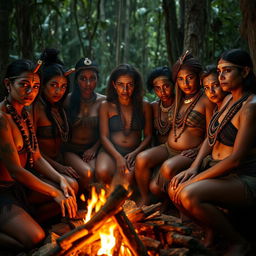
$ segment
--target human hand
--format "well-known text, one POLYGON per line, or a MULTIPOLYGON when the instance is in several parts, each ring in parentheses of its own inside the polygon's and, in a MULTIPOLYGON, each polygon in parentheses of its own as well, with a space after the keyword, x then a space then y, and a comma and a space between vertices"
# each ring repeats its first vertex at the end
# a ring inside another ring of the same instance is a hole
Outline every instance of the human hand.
POLYGON ((78 179, 79 177, 79 175, 77 173, 72 167, 68 166, 61 165, 61 166, 62 167, 58 168, 59 172, 68 176, 72 178, 78 179))
POLYGON ((93 147, 85 151, 84 152, 82 157, 83 161, 88 162, 96 157, 96 155, 97 149, 96 151, 93 147))
POLYGON ((135 163, 136 153, 135 155, 132 151, 131 153, 126 154, 124 158, 126 159, 128 169, 131 170, 134 168, 135 163))
POLYGON ((198 169, 196 168, 188 168, 188 169, 181 172, 173 177, 170 183, 170 185, 174 191, 178 186, 178 185, 192 178, 197 175, 198 171, 198 169))
POLYGON ((129 172, 127 163, 126 159, 122 156, 121 156, 116 159, 116 163, 117 171, 121 173, 122 174, 127 174, 125 173, 129 172))
POLYGON ((72 218, 73 218, 76 216, 77 210, 76 198, 72 196, 70 196, 66 197, 62 192, 58 190, 57 195, 54 199, 60 206, 61 208, 61 213, 63 217, 69 216, 67 217, 72 218))

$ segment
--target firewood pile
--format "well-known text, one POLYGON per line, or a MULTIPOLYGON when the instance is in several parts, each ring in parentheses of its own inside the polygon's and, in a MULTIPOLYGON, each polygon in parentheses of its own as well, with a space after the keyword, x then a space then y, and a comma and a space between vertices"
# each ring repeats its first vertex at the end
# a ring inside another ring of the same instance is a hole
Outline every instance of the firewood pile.
POLYGON ((137 207, 135 203, 128 199, 128 192, 121 186, 117 186, 115 190, 111 193, 103 207, 86 223, 76 220, 71 220, 68 224, 74 228, 62 235, 52 232, 46 244, 34 253, 33 256, 69 255, 88 256, 100 255, 127 256, 159 256, 178 255, 176 256, 191 255, 203 256, 214 255, 201 244, 193 228, 181 223, 180 219, 174 216, 163 214, 160 212, 161 202, 150 206, 137 207), (113 235, 115 239, 114 246, 110 254, 99 254, 99 250, 102 246, 100 233, 111 226, 114 226, 113 235))

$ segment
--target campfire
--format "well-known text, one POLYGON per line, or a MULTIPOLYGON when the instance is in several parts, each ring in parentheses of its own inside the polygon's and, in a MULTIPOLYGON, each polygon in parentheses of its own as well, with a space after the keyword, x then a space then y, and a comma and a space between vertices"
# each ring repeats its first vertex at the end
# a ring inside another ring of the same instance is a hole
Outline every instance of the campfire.
POLYGON ((87 213, 82 223, 70 231, 58 237, 47 247, 33 254, 34 255, 49 256, 53 255, 66 256, 72 255, 83 256, 141 256, 186 255, 211 255, 192 234, 192 229, 182 224, 179 218, 173 216, 161 214, 160 209, 161 203, 142 207, 137 207, 133 201, 128 200, 129 194, 127 190, 121 185, 117 185, 112 193, 107 198, 105 190, 102 189, 97 192, 94 186, 91 191, 91 197, 87 200, 83 197, 87 204, 87 213))

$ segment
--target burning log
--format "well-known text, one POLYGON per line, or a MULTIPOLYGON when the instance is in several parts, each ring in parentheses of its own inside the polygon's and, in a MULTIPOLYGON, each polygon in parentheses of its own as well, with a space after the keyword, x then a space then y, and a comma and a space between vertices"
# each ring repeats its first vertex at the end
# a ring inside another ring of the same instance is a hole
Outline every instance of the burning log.
POLYGON ((57 244, 54 248, 43 256, 60 255, 67 255, 76 251, 80 249, 87 244, 89 237, 91 237, 93 232, 99 229, 104 222, 105 222, 115 214, 121 210, 120 208, 128 196, 128 192, 122 185, 118 185, 112 193, 111 193, 103 207, 85 224, 80 226, 69 232, 57 239, 57 244))
POLYGON ((129 248, 134 255, 135 256, 147 256, 148 254, 146 249, 144 245, 139 238, 131 223, 125 214, 124 211, 120 211, 119 213, 115 214, 114 218, 118 224, 119 229, 121 234, 125 240, 129 248))

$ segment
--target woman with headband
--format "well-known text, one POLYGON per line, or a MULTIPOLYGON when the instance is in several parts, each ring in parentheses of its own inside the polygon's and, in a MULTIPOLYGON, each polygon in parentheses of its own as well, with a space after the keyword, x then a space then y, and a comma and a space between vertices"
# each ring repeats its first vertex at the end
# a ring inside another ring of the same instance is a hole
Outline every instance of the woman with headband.
POLYGON ((38 98, 33 105, 33 111, 36 133, 41 153, 44 157, 53 167, 57 171, 65 176, 67 180, 75 191, 76 193, 78 190, 78 185, 76 181, 79 177, 75 170, 72 167, 66 166, 61 151, 61 147, 63 143, 67 142, 69 135, 69 126, 66 113, 63 106, 63 103, 69 91, 69 80, 67 76, 70 72, 65 72, 63 64, 58 57, 59 52, 55 49, 45 49, 40 58, 44 62, 40 69, 41 83, 41 91, 38 98))
POLYGON ((30 249, 43 240, 45 236, 45 232, 36 220, 41 213, 45 219, 48 215, 57 214, 56 208, 49 210, 43 206, 31 210, 33 193, 41 194, 42 198, 48 198, 48 202, 51 200, 59 205, 63 216, 68 216, 72 218, 76 215, 76 201, 74 192, 64 177, 54 170, 51 166, 40 154, 31 116, 27 110, 38 94, 40 86, 40 80, 39 75, 35 72, 38 68, 29 60, 16 60, 7 67, 7 71, 4 80, 4 84, 7 91, 5 100, 0 103, 0 139, 1 139, 0 152, 0 247, 10 250, 22 251, 30 249), (55 184, 54 186, 42 180, 42 176, 55 184))
POLYGON ((255 207, 256 197, 256 156, 255 152, 256 148, 256 125, 255 121, 256 117, 256 78, 253 72, 253 66, 252 61, 248 53, 239 49, 235 49, 224 52, 218 60, 217 68, 219 76, 219 80, 222 90, 232 93, 226 97, 219 111, 215 112, 210 122, 207 134, 208 142, 208 147, 202 149, 193 163, 193 167, 197 170, 191 178, 183 182, 177 183, 170 183, 169 190, 169 194, 172 200, 182 212, 198 222, 197 223, 206 229, 205 245, 209 245, 213 242, 214 234, 221 235, 228 244, 227 256, 243 256, 248 255, 250 249, 248 243, 245 239, 234 227, 223 211, 222 208, 233 211, 238 211, 242 209, 249 213, 251 207, 255 207), (210 154, 203 159, 203 156, 208 154, 210 154))
POLYGON ((166 143, 162 145, 163 149, 163 154, 166 160, 162 165, 158 174, 151 183, 151 191, 155 194, 159 194, 163 191, 167 191, 166 185, 179 172, 189 167, 195 158, 201 145, 204 140, 207 126, 211 117, 214 106, 205 95, 200 84, 200 75, 202 71, 201 64, 187 51, 174 65, 172 69, 172 78, 175 83, 175 105, 174 110, 170 116, 172 122, 172 126, 166 143))

